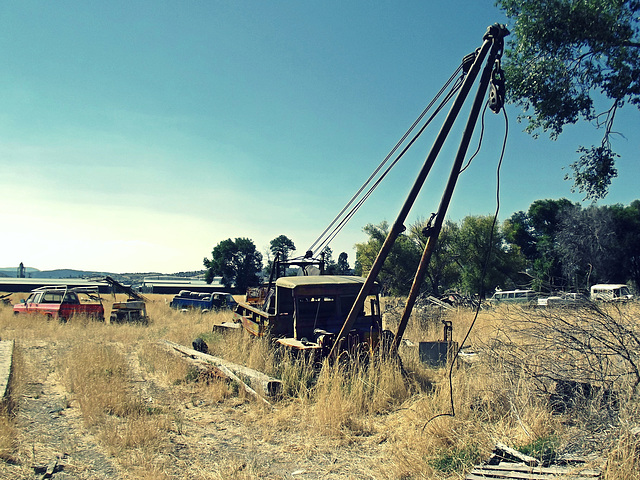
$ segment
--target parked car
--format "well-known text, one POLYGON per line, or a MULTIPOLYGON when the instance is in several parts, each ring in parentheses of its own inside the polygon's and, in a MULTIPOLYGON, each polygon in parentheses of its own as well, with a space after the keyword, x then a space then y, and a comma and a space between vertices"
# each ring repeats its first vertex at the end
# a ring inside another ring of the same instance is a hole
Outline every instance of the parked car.
POLYGON ((557 307, 566 307, 575 308, 586 305, 588 303, 588 299, 583 295, 579 293, 567 293, 563 292, 559 294, 547 297, 539 298, 537 302, 537 307, 546 307, 550 308, 557 307))
POLYGON ((34 289, 29 297, 13 307, 14 314, 36 314, 43 315, 49 319, 57 319, 65 321, 76 315, 85 315, 99 321, 104 321, 104 307, 97 287, 46 286, 34 289))
POLYGON ((199 309, 203 312, 214 311, 226 309, 234 309, 237 303, 231 294, 224 292, 214 292, 210 293, 198 292, 194 292, 183 290, 176 294, 170 303, 170 307, 178 310, 191 309, 199 309))

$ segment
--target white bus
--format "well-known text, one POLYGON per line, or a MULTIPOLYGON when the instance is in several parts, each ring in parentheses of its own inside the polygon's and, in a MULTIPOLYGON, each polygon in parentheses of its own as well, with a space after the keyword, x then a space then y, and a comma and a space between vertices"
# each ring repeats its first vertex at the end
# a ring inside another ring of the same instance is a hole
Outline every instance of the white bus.
POLYGON ((593 285, 590 290, 590 299, 593 301, 617 302, 630 300, 634 297, 630 292, 629 287, 625 284, 599 284, 597 285, 593 285))
POLYGON ((492 296, 489 300, 489 304, 496 304, 504 302, 513 303, 531 303, 536 301, 538 295, 535 291, 531 290, 521 290, 517 289, 507 291, 497 290, 492 296))

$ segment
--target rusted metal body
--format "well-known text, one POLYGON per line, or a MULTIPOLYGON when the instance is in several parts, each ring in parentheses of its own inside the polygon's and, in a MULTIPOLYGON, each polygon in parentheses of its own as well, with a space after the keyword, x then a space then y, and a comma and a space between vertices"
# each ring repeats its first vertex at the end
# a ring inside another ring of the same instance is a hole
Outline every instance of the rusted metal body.
POLYGON ((104 307, 97 287, 50 286, 34 289, 28 298, 13 306, 14 314, 35 314, 42 315, 49 319, 58 319, 65 322, 75 315, 84 315, 99 321, 104 321, 104 307))
MULTIPOLYGON (((281 277, 275 281, 275 288, 261 307, 245 302, 240 302, 234 313, 234 321, 242 324, 245 330, 256 336, 270 335, 277 338, 279 344, 300 350, 319 350, 326 351, 332 347, 337 333, 342 326, 365 279, 361 277, 351 276, 318 275, 314 276, 281 277)), ((381 320, 377 284, 375 289, 371 292, 367 306, 360 311, 349 334, 349 344, 353 347, 359 345, 363 348, 370 348, 377 344, 381 329, 381 320)))
POLYGON ((137 323, 145 325, 150 321, 146 310, 146 298, 141 294, 137 292, 130 287, 122 284, 113 278, 107 276, 103 279, 112 287, 112 292, 114 299, 117 292, 125 293, 128 297, 126 301, 118 302, 114 301, 109 319, 110 323, 137 323))

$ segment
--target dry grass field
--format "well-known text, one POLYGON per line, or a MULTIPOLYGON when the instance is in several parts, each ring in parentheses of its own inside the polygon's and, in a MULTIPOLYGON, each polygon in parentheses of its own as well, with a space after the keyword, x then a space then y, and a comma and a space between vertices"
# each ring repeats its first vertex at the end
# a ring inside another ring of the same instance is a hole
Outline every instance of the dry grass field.
MULTIPOLYGON (((466 356, 451 370, 426 368, 419 360, 416 346, 401 346, 402 370, 396 362, 380 359, 358 368, 325 365, 318 375, 306 360, 278 354, 269 341, 249 338, 240 331, 212 333, 212 325, 228 319, 229 313, 181 313, 170 310, 167 297, 153 294, 147 308, 152 322, 148 326, 104 324, 76 318, 64 324, 37 317, 15 317, 10 307, 0 309, 0 339, 16 341, 10 400, 0 414, 0 478, 28 479, 45 477, 49 465, 54 478, 187 479, 459 479, 488 456, 498 441, 534 456, 580 455, 603 472, 602 478, 616 480, 640 478, 640 406, 636 390, 640 381, 638 318, 640 311, 637 305, 593 311, 537 311, 512 307, 481 311, 467 340, 466 356), (270 406, 249 397, 233 382, 201 376, 183 360, 158 345, 164 339, 187 346, 198 337, 205 339, 212 354, 282 379, 284 395, 270 406), (574 380, 594 387, 588 394, 562 397, 564 408, 558 409, 557 379, 574 380)), ((443 314, 436 311, 415 312, 404 337, 414 343, 441 339, 443 314)), ((461 342, 474 318, 474 312, 463 310, 445 315, 453 324, 454 340, 461 342)), ((397 317, 391 309, 384 317, 392 331, 397 317)))

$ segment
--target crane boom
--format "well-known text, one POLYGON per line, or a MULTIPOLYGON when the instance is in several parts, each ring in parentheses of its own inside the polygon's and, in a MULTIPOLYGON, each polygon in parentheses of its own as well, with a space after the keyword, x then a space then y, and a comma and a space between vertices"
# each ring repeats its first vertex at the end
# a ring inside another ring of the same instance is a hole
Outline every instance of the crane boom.
MULTIPOLYGON (((477 93, 468 118, 449 179, 435 219, 435 224, 430 232, 398 330, 391 348, 396 349, 401 339, 427 268, 451 198, 476 123, 480 112, 484 97, 489 86, 492 72, 497 62, 498 68, 504 45, 504 37, 510 33, 504 25, 494 24, 488 28, 483 38, 483 45, 475 52, 475 59, 465 77, 458 94, 411 189, 372 266, 366 279, 337 337, 330 354, 336 356, 341 343, 351 329, 359 313, 363 309, 366 298, 373 286, 383 265, 399 235, 405 230, 404 223, 446 139, 449 134, 486 59, 477 93)), ((500 108, 494 106, 492 110, 498 112, 500 108)), ((496 96, 492 88, 492 97, 496 96)))

